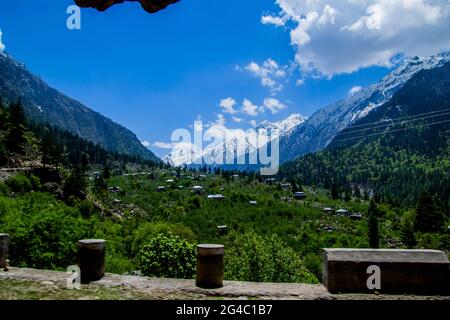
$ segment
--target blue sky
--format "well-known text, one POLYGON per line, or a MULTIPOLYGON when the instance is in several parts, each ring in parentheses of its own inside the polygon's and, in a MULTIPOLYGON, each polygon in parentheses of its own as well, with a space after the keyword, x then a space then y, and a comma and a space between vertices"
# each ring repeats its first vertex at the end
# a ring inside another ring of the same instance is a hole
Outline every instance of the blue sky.
MULTIPOLYGON (((132 130, 143 140, 153 143, 157 141, 170 141, 171 132, 177 128, 188 128, 199 115, 205 121, 215 121, 220 113, 224 116, 228 127, 250 127, 249 120, 279 121, 296 112, 308 116, 319 108, 347 96, 350 89, 356 86, 366 86, 377 81, 389 71, 388 63, 355 57, 359 64, 355 66, 331 61, 328 65, 317 62, 320 77, 314 77, 312 72, 291 65, 306 63, 294 57, 300 48, 292 45, 295 34, 289 33, 297 27, 295 18, 286 23, 286 7, 290 0, 280 0, 284 5, 276 4, 274 0, 227 0, 184 0, 154 15, 147 14, 136 2, 117 5, 102 13, 92 9, 81 9, 81 30, 66 29, 66 6, 73 4, 71 0, 0 1, 0 28, 6 51, 27 65, 28 69, 39 75, 52 86, 132 130), (239 112, 233 115, 224 113, 220 106, 220 100, 232 97, 236 101, 235 110, 240 109, 243 99, 248 99, 259 108, 267 98, 274 98, 286 107, 275 114, 266 109, 254 116, 239 112), (272 75, 272 79, 284 89, 278 90, 262 85, 261 79, 247 69, 252 62, 262 67, 265 61, 274 61, 285 74, 278 78, 272 75), (262 17, 284 17, 283 25, 263 24, 262 17), (304 79, 304 84, 299 86, 295 83, 299 79, 304 79), (240 123, 233 122, 232 117, 243 119, 240 123)), ((304 55, 311 60, 318 52, 311 43, 304 55)), ((327 40, 322 33, 316 37, 321 41, 321 50, 329 50, 323 45, 327 40)), ((169 151, 151 147, 160 157, 169 151)), ((324 56, 340 56, 332 50, 324 56)))

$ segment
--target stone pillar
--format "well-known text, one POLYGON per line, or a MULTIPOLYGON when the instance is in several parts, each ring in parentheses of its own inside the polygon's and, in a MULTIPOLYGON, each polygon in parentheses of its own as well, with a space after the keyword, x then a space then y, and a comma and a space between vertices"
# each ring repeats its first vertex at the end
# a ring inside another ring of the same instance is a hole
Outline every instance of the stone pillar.
POLYGON ((83 240, 78 240, 78 264, 80 268, 81 274, 81 282, 86 283, 99 280, 104 276, 105 270, 105 240, 93 239, 87 239, 83 240))
POLYGON ((8 234, 0 233, 0 268, 4 268, 7 267, 7 259, 10 241, 10 238, 8 234))
POLYGON ((224 269, 224 246, 215 244, 201 244, 197 246, 197 268, 196 285, 201 288, 211 289, 223 287, 224 269))
POLYGON ((225 225, 219 225, 221 226, 217 226, 218 233, 221 235, 226 235, 228 232, 228 227, 225 225))

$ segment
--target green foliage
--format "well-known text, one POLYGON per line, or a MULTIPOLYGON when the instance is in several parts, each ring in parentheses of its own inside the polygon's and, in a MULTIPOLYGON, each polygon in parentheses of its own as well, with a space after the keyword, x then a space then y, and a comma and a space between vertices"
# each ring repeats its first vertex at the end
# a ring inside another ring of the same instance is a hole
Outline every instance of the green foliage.
POLYGON ((16 193, 22 193, 31 191, 33 189, 33 185, 30 181, 27 176, 20 174, 15 176, 14 176, 6 180, 5 183, 11 190, 12 191, 16 193))
POLYGON ((367 213, 368 217, 368 230, 369 244, 371 248, 379 248, 379 225, 378 221, 379 211, 373 199, 370 203, 369 208, 367 213))
POLYGON ((137 257, 139 265, 144 275, 157 277, 180 278, 190 279, 194 277, 195 273, 196 259, 196 249, 195 245, 183 240, 176 236, 160 234, 155 237, 147 244, 142 248, 137 257))
POLYGON ((16 266, 46 269, 63 269, 76 262, 77 246, 77 241, 89 235, 89 223, 82 218, 76 209, 68 207, 62 203, 54 200, 49 194, 32 193, 14 200, 0 196, 0 212, 4 213, 0 217, 2 231, 11 234, 10 257, 12 265, 16 266))
POLYGON ((87 184, 84 173, 81 169, 75 168, 70 174, 65 183, 64 188, 64 198, 68 199, 73 196, 77 198, 84 199, 86 196, 86 192, 87 184))
POLYGON ((173 224, 162 222, 151 223, 147 222, 142 224, 135 230, 133 234, 132 253, 137 254, 143 247, 159 234, 163 234, 169 236, 177 236, 181 239, 185 240, 192 243, 196 241, 196 236, 190 228, 185 226, 181 224, 173 224))
POLYGON ((317 283, 317 278, 306 269, 298 254, 288 246, 276 235, 266 236, 262 236, 250 231, 243 234, 232 233, 228 236, 226 244, 225 273, 225 278, 229 280, 267 282, 292 282, 317 283))
POLYGON ((435 232, 442 231, 444 223, 444 215, 442 211, 433 196, 429 192, 424 192, 420 197, 418 203, 416 211, 415 223, 414 227, 416 231, 425 232, 435 232))
POLYGON ((414 215, 410 213, 406 213, 402 218, 401 227, 400 232, 401 230, 401 239, 404 244, 409 248, 414 248, 417 244, 416 237, 414 231, 414 215))
POLYGON ((6 146, 11 152, 20 154, 24 154, 24 146, 26 141, 25 137, 26 125, 26 121, 24 111, 20 101, 18 101, 9 106, 9 124, 7 133, 5 138, 6 146))

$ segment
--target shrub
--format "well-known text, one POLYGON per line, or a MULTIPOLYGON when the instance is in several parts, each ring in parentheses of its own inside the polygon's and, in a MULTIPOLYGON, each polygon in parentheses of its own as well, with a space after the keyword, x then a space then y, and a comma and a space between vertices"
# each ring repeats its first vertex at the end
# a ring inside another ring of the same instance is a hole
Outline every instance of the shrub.
POLYGON ((196 238, 193 232, 190 228, 180 224, 171 224, 162 222, 152 223, 148 223, 141 224, 135 231, 133 236, 134 240, 132 244, 132 253, 135 255, 142 249, 144 245, 148 243, 156 236, 160 234, 177 236, 186 241, 191 242, 195 242, 196 238))
POLYGON ((33 187, 31 182, 30 181, 25 175, 19 174, 18 175, 11 177, 5 181, 5 182, 11 190, 12 191, 16 193, 20 193, 27 192, 31 191, 33 187))
POLYGON ((232 232, 228 237, 226 246, 225 267, 225 276, 227 280, 264 282, 288 282, 317 283, 318 281, 314 275, 308 271, 296 252, 285 244, 277 235, 265 236, 260 236, 253 232, 248 232, 241 234, 232 232))
POLYGON ((0 195, 3 195, 8 196, 10 194, 10 190, 8 186, 4 183, 1 183, 0 181, 0 195))
POLYGON ((14 266, 47 269, 58 269, 63 270, 70 265, 76 263, 77 251, 77 241, 89 236, 89 223, 83 220, 77 210, 69 207, 46 194, 34 193, 15 199, 4 199, 0 204, 6 212, 1 218, 2 231, 11 234, 10 256, 11 262, 14 266))
POLYGON ((196 254, 195 245, 183 240, 177 236, 169 235, 159 234, 140 250, 137 260, 143 274, 143 275, 147 276, 173 278, 181 278, 190 279, 194 277, 196 264, 196 254))

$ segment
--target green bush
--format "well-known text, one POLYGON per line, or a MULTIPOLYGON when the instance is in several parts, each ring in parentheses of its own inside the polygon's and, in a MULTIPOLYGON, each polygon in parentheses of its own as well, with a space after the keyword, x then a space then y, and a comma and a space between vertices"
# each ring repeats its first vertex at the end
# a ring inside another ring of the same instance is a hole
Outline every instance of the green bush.
POLYGON ((193 232, 190 228, 185 226, 181 224, 173 224, 161 222, 155 223, 145 223, 140 225, 134 232, 133 237, 134 239, 132 245, 132 254, 135 255, 143 248, 145 244, 149 243, 153 238, 159 234, 178 236, 178 237, 189 242, 195 242, 196 238, 193 232))
POLYGON ((136 269, 135 265, 128 259, 125 257, 114 254, 110 254, 109 252, 106 253, 105 264, 105 268, 106 272, 110 273, 119 274, 127 274, 136 269))
POLYGON ((77 241, 89 236, 89 221, 83 220, 76 208, 71 208, 60 202, 55 200, 48 194, 32 193, 16 199, 0 198, 0 209, 5 212, 0 218, 1 231, 11 234, 10 257, 12 265, 22 267, 29 267, 43 269, 58 269, 63 270, 70 265, 76 263, 77 251, 77 241))
POLYGON ((138 263, 144 276, 175 278, 182 278, 189 279, 194 278, 196 266, 196 246, 176 236, 160 234, 155 237, 146 245, 142 248, 138 255, 138 263))
POLYGON ((11 190, 12 191, 16 193, 20 193, 27 192, 31 191, 33 188, 33 186, 29 179, 24 175, 20 174, 17 175, 12 177, 11 177, 5 181, 5 182, 11 190))
POLYGON ((230 280, 260 282, 287 282, 318 283, 317 279, 313 274, 309 272, 296 252, 281 241, 277 235, 265 236, 261 236, 251 231, 243 234, 233 232, 229 234, 226 245, 225 266, 225 279, 230 280))
POLYGON ((0 195, 3 195, 8 196, 10 194, 10 190, 8 186, 4 183, 1 183, 0 181, 0 195))

